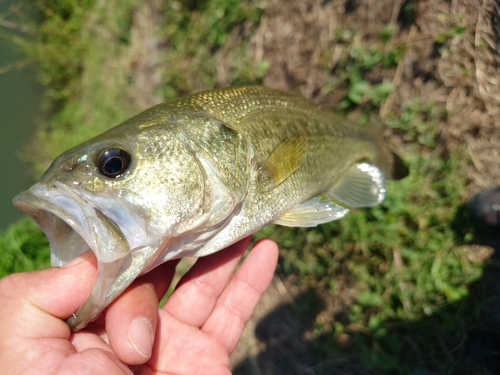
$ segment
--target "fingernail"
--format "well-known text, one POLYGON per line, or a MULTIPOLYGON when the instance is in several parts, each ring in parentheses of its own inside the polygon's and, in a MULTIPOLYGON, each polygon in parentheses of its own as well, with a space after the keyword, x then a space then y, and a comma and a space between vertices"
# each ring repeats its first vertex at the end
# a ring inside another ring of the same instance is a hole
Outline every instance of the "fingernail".
POLYGON ((151 355, 153 344, 154 337, 151 323, 148 318, 142 317, 135 317, 131 322, 129 328, 128 336, 129 340, 136 351, 142 356, 148 359, 151 355))
POLYGON ((74 266, 83 262, 89 259, 92 255, 92 250, 87 250, 87 251, 75 258, 69 262, 63 265, 62 268, 66 268, 74 266))

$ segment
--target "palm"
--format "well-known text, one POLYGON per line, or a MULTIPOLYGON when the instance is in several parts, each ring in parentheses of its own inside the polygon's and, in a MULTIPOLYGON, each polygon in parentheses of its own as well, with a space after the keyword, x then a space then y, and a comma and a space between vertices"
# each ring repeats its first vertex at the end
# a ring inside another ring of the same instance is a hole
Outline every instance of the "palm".
MULTIPOLYGON (((167 263, 139 279, 116 301, 107 309, 105 321, 101 319, 81 331, 72 334, 62 320, 57 318, 58 314, 64 316, 66 310, 73 308, 70 302, 64 301, 55 314, 33 325, 25 325, 11 336, 17 339, 18 345, 6 345, 6 351, 0 350, 0 369, 16 373, 75 373, 88 372, 94 374, 131 374, 130 369, 137 374, 229 374, 229 355, 236 346, 243 329, 262 293, 271 279, 277 256, 277 249, 271 241, 258 243, 232 278, 234 270, 249 241, 242 241, 228 249, 200 260, 183 278, 163 308, 157 309, 158 297, 166 292, 175 269, 175 263, 167 263), (137 316, 146 317, 151 321, 156 338, 152 352, 141 357, 130 342, 128 329, 132 319, 137 316), (19 366, 21 359, 23 366, 19 366)), ((20 315, 10 316, 8 309, 0 307, 0 318, 7 316, 0 325, 14 328, 16 323, 8 320, 20 319, 20 315)), ((13 294, 5 306, 18 310, 26 310, 26 306, 17 306, 20 300, 13 294)), ((35 299, 34 304, 44 311, 54 309, 54 300, 51 306, 45 306, 48 302, 35 299)), ((87 273, 79 274, 79 281, 95 277, 95 270, 89 269, 87 273)), ((2 292, 7 289, 13 290, 17 286, 5 285, 5 278, 0 286, 0 298, 4 297, 2 292)), ((28 306, 27 316, 33 315, 28 306)))

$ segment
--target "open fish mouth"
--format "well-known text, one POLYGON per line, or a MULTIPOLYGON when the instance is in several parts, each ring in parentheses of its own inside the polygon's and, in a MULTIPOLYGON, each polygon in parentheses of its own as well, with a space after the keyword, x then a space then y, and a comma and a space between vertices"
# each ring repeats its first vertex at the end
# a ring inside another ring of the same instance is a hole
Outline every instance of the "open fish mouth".
MULTIPOLYGON (((119 217, 114 220, 96 208, 86 199, 73 191, 62 183, 57 182, 50 188, 43 184, 38 183, 28 190, 15 197, 13 203, 16 207, 29 214, 48 237, 51 250, 51 262, 53 266, 62 266, 89 249, 93 251, 98 261, 98 275, 92 290, 91 294, 82 307, 66 321, 72 329, 77 330, 82 328, 91 321, 148 267, 154 259, 155 247, 145 245, 136 247, 131 251, 127 238, 127 234, 135 229, 122 230, 123 223, 118 223, 119 217)), ((129 221, 130 215, 122 214, 122 220, 129 221)), ((139 238, 131 238, 130 242, 136 242, 139 238)))
POLYGON ((110 262, 123 257, 129 252, 129 246, 123 233, 117 224, 110 218, 90 205, 88 201, 76 194, 62 183, 57 183, 52 189, 40 184, 36 184, 30 189, 16 196, 13 201, 15 206, 29 214, 47 236, 49 240, 51 249, 51 261, 53 266, 62 266, 89 249, 93 251, 99 261, 110 262))

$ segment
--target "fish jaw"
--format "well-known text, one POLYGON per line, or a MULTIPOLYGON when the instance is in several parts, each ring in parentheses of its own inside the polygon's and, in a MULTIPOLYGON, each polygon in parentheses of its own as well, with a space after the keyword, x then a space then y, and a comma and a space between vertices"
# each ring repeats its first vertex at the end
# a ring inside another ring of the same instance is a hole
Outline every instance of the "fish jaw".
POLYGON ((132 283, 142 272, 146 268, 150 265, 154 255, 158 250, 156 246, 148 246, 129 253, 126 257, 110 262, 98 262, 98 277, 90 295, 80 308, 65 321, 73 331, 77 331, 83 328, 92 321, 132 283))
MULTIPOLYGON (((15 206, 29 214, 47 236, 50 244, 52 266, 62 266, 89 249, 93 251, 97 259, 98 275, 93 287, 91 294, 82 307, 68 319, 68 323, 73 330, 81 329, 90 322, 124 290, 156 259, 155 254, 159 248, 159 244, 138 244, 139 238, 126 236, 134 232, 133 228, 122 230, 122 224, 104 214, 107 210, 107 206, 100 206, 99 210, 91 205, 89 201, 60 182, 56 182, 49 188, 44 184, 38 183, 28 190, 15 197, 13 201, 15 206), (134 243, 134 248, 129 247, 129 243, 134 243)), ((135 223, 136 232, 146 233, 147 229, 142 226, 143 220, 137 219, 135 223)), ((127 225, 133 224, 133 215, 122 214, 117 216, 126 217, 127 225)))

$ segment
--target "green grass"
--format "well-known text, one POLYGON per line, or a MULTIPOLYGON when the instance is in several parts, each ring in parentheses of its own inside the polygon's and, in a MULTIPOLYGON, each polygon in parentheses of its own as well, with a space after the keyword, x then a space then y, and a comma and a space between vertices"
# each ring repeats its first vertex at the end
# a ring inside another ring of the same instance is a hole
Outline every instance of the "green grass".
POLYGON ((50 257, 48 240, 38 227, 31 219, 26 217, 9 227, 0 237, 0 278, 15 272, 29 271, 46 268, 50 265, 50 257))
MULTIPOLYGON (((404 129, 409 142, 405 158, 410 168, 410 175, 402 181, 389 181, 387 197, 381 205, 370 209, 355 210, 341 220, 311 229, 288 229, 271 225, 259 232, 258 236, 271 236, 282 246, 280 268, 285 274, 299 274, 301 282, 334 295, 338 292, 337 281, 350 285, 349 292, 353 297, 344 324, 336 324, 330 331, 331 335, 348 334, 362 354, 368 367, 404 374, 419 365, 419 361, 404 352, 413 348, 403 341, 405 336, 416 337, 420 348, 435 350, 434 344, 442 337, 464 335, 464 326, 477 324, 473 317, 468 315, 469 305, 461 313, 458 305, 465 302, 471 283, 481 277, 482 264, 465 244, 473 233, 463 215, 463 188, 466 184, 466 163, 460 151, 444 157, 442 149, 429 139, 430 134, 437 136, 434 116, 441 116, 436 111, 413 104, 406 106, 400 118, 388 121, 393 128, 404 129), (394 262, 394 256, 400 256, 402 264, 394 262), (432 329, 415 327, 436 324, 432 329), (438 322, 446 318, 446 326, 438 322), (458 221, 458 227, 450 224, 458 221)), ((427 353, 429 358, 440 360, 439 370, 454 368, 454 364, 445 357, 442 350, 427 353)), ((327 339, 319 326, 320 338, 331 345, 335 345, 331 338, 327 339)))
MULTIPOLYGON (((256 235, 273 237, 281 246, 280 273, 297 275, 299 282, 331 297, 348 284, 350 297, 347 311, 327 328, 318 320, 312 329, 318 343, 335 351, 351 351, 360 354, 366 366, 381 373, 408 373, 419 366, 449 373, 456 371, 464 361, 442 347, 459 343, 466 329, 476 324, 482 308, 469 294, 470 286, 481 276, 482 264, 466 245, 475 235, 462 215, 467 162, 465 150, 446 150, 441 146, 438 121, 447 115, 434 105, 410 100, 397 115, 390 114, 386 122, 403 141, 404 149, 402 155, 411 173, 405 180, 389 182, 387 198, 382 205, 370 209, 354 210, 342 220, 308 230, 268 226, 256 235), (340 335, 348 335, 355 349, 343 349, 336 339, 340 335)), ((35 174, 43 171, 55 156, 66 149, 125 120, 141 110, 133 98, 132 42, 130 32, 134 11, 145 4, 139 0, 82 1, 38 0, 38 34, 34 41, 18 41, 28 55, 37 60, 40 80, 47 87, 45 105, 53 115, 40 127, 31 147, 35 174)), ((248 52, 249 29, 257 24, 264 9, 262 1, 208 0, 204 2, 188 1, 165 2, 159 11, 161 20, 156 35, 165 46, 159 56, 161 82, 156 88, 156 94, 165 100, 198 90, 213 88, 217 83, 215 54, 229 42, 232 30, 238 27, 243 35, 240 42, 231 47, 227 57, 230 62, 227 84, 260 83, 270 63, 255 64, 248 52)), ((392 30, 388 27, 380 32, 378 44, 368 48, 359 44, 360 35, 350 30, 339 30, 338 41, 349 47, 338 63, 339 74, 325 86, 324 92, 343 88, 347 93, 337 108, 344 113, 361 107, 367 119, 394 88, 388 83, 370 83, 366 76, 373 68, 393 68, 405 53, 404 44, 385 48, 392 36, 392 30)), ((48 245, 45 237, 29 219, 23 219, 11 226, 0 238, 0 277, 10 273, 47 267, 49 262, 48 245)), ((449 39, 461 30, 450 29, 449 39)))

